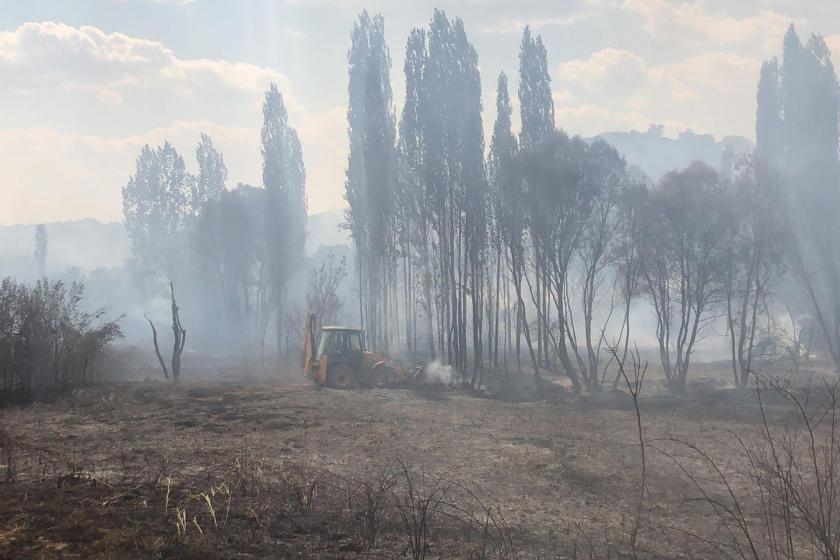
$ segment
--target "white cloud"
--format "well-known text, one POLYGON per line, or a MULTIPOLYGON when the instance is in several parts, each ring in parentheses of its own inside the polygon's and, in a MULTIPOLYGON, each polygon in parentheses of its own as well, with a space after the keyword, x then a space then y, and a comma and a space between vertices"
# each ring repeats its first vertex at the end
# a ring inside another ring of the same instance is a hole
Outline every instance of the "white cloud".
POLYGON ((201 131, 206 131, 225 155, 232 179, 259 183, 259 131, 240 127, 223 127, 210 122, 177 122, 165 128, 154 129, 140 135, 120 137, 107 137, 59 132, 46 127, 17 128, 0 132, 0 152, 7 186, 4 190, 4 203, 0 208, 0 223, 22 223, 92 217, 107 220, 121 220, 121 188, 135 169, 135 160, 143 144, 158 145, 165 139, 171 140, 189 165, 193 165, 193 151, 201 131))
POLYGON ((552 97, 553 101, 556 105, 561 104, 565 104, 571 102, 575 97, 573 93, 567 89, 561 89, 559 90, 552 90, 552 97))
POLYGON ((97 91, 97 98, 105 105, 116 105, 122 102, 123 99, 121 95, 111 90, 107 89, 101 89, 97 91))
POLYGON ((246 63, 204 59, 181 59, 161 43, 117 33, 107 33, 95 27, 87 26, 75 27, 53 22, 24 23, 13 31, 0 32, 0 81, 8 89, 26 92, 47 90, 58 87, 66 90, 99 87, 120 95, 120 89, 179 88, 184 91, 200 88, 208 89, 222 87, 245 92, 263 92, 273 80, 283 89, 288 105, 299 104, 291 92, 287 79, 279 71, 246 63))
MULTIPOLYGON (((4 170, 4 204, 0 205, 0 224, 29 223, 90 217, 111 221, 122 220, 121 188, 135 171, 135 159, 144 144, 155 146, 168 139, 183 156, 188 167, 195 172, 194 151, 201 132, 207 132, 224 155, 229 171, 229 188, 239 182, 261 185, 260 127, 225 126, 209 121, 179 121, 165 127, 156 128, 138 135, 113 137, 58 132, 45 126, 0 130, 0 165, 4 170)), ((303 118, 298 127, 304 150, 310 211, 317 212, 338 207, 344 186, 343 165, 347 150, 345 108, 340 107, 303 118)))
POLYGON ((553 26, 566 27, 571 26, 586 20, 592 17, 594 13, 587 11, 583 11, 564 17, 547 17, 524 20, 512 18, 503 18, 488 24, 480 28, 481 33, 494 34, 507 34, 512 33, 521 34, 526 24, 535 30, 553 26))
POLYGON ((169 139, 182 154, 190 167, 194 167, 194 150, 201 131, 208 132, 224 155, 229 168, 231 187, 240 182, 261 185, 260 127, 263 93, 271 81, 278 82, 289 110, 290 123, 300 134, 308 176, 307 185, 311 211, 315 212, 341 205, 347 148, 345 108, 338 107, 313 114, 297 99, 287 78, 276 70, 245 63, 220 60, 179 58, 163 44, 90 27, 74 27, 58 23, 27 23, 12 31, 0 33, 0 82, 4 108, 29 116, 4 120, 0 129, 0 168, 4 169, 3 203, 0 207, 0 223, 30 222, 85 217, 121 220, 121 188, 134 170, 134 161, 143 144, 157 145, 169 139), (56 102, 56 110, 48 115, 29 109, 46 98, 56 102), (90 119, 75 117, 86 106, 91 106, 90 119), (64 113, 70 113, 69 121, 56 122, 64 113), (55 96, 56 88, 68 94, 55 96))
POLYGON ((722 136, 736 134, 751 137, 753 133, 755 106, 755 90, 761 59, 716 50, 699 54, 676 63, 649 66, 637 53, 609 48, 594 53, 587 58, 568 61, 562 64, 556 74, 558 81, 576 87, 574 99, 558 100, 558 124, 576 132, 590 134, 614 129, 645 128, 650 122, 665 123, 671 133, 679 126, 722 136))
POLYGON ((719 46, 758 40, 766 51, 778 48, 779 41, 791 21, 801 21, 788 15, 768 9, 758 10, 755 15, 739 18, 722 11, 711 12, 700 2, 692 1, 679 3, 668 0, 624 0, 622 7, 626 10, 637 13, 644 18, 646 31, 654 37, 684 42, 706 43, 711 42, 719 46))
POLYGON ((613 88, 618 88, 617 93, 625 94, 634 92, 647 81, 647 71, 645 61, 639 56, 626 50, 607 48, 594 53, 587 59, 578 59, 569 61, 560 65, 556 77, 561 80, 573 83, 591 91, 597 91, 608 94, 613 88))

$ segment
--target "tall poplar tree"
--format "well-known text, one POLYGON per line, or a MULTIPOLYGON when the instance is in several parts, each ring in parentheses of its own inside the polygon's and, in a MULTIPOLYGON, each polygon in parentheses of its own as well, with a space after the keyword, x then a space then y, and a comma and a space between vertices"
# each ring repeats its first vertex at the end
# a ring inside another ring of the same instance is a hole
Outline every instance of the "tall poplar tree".
POLYGON ((838 137, 838 83, 828 49, 822 37, 813 34, 807 44, 803 45, 792 23, 784 39, 784 57, 781 75, 781 93, 785 149, 784 166, 789 173, 798 173, 810 165, 837 161, 838 137))
POLYGON ((391 286, 394 282, 395 234, 394 188, 396 167, 395 154, 395 121, 390 80, 390 56, 384 37, 384 20, 380 14, 371 18, 367 11, 363 11, 354 25, 351 35, 351 46, 348 54, 349 78, 348 134, 350 147, 345 187, 349 208, 347 214, 357 254, 357 263, 361 293, 360 311, 363 325, 368 331, 368 338, 373 346, 388 347, 391 286))
POLYGON ((405 98, 399 123, 397 200, 398 234, 405 264, 407 288, 406 295, 407 336, 410 349, 416 352, 414 340, 418 338, 416 323, 418 300, 421 307, 425 325, 424 334, 428 355, 432 359, 436 358, 433 303, 436 273, 432 255, 432 236, 430 216, 430 205, 424 173, 425 151, 422 120, 427 106, 423 75, 428 55, 426 33, 423 29, 416 28, 411 31, 407 40, 404 65, 405 81, 405 98))
POLYGON ((265 288, 259 302, 261 322, 261 340, 264 340, 271 315, 276 317, 277 348, 279 352, 283 338, 283 315, 285 288, 297 265, 303 258, 304 251, 306 216, 305 172, 301 146, 297 132, 288 122, 288 115, 282 95, 276 85, 272 83, 265 95, 263 106, 264 123, 261 132, 263 163, 263 185, 266 191, 264 248, 268 270, 264 276, 265 288))
POLYGON ((764 62, 762 66, 757 95, 756 134, 756 152, 763 160, 776 167, 780 165, 784 149, 784 141, 782 123, 782 112, 780 82, 780 69, 776 57, 764 62))
MULTIPOLYGON (((530 157, 555 135, 555 117, 548 70, 547 53, 540 36, 533 38, 530 28, 526 26, 523 33, 519 57, 519 95, 521 120, 520 147, 525 153, 525 157, 530 157)), ((535 236, 533 245, 535 269, 534 290, 534 302, 537 309, 536 337, 539 361, 544 362, 549 360, 548 349, 550 345, 547 323, 548 309, 550 304, 548 294, 548 271, 542 266, 543 262, 539 238, 535 236)), ((531 201, 538 204, 537 198, 530 197, 531 201)))
POLYGON ((438 291, 439 318, 438 322, 439 346, 445 350, 447 360, 462 372, 467 369, 467 339, 468 325, 472 326, 474 367, 480 367, 482 320, 481 312, 483 288, 479 271, 486 246, 487 187, 484 167, 480 80, 477 54, 467 37, 461 19, 450 21, 443 11, 436 10, 430 26, 426 67, 423 74, 423 88, 426 102, 422 120, 425 149, 424 178, 430 202, 430 210, 441 279, 438 291))
POLYGON ((552 134, 555 128, 555 115, 548 70, 547 53, 540 36, 534 38, 531 33, 530 28, 526 26, 523 33, 519 57, 519 86, 518 95, 520 103, 521 119, 520 145, 523 149, 528 150, 532 149, 541 143, 552 134))

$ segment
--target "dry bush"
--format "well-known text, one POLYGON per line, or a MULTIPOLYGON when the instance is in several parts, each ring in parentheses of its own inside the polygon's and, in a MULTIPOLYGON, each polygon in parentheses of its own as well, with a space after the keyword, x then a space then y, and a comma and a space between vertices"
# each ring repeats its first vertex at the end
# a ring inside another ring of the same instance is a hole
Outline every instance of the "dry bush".
POLYGON ((348 510, 351 516, 350 525, 355 531, 364 548, 369 551, 376 546, 377 541, 384 530, 389 514, 391 492, 397 481, 396 474, 387 469, 372 476, 359 478, 351 481, 347 486, 348 490, 348 510))
POLYGON ((0 401, 26 402, 32 399, 34 391, 65 390, 97 381, 95 363, 105 347, 114 340, 122 336, 118 321, 104 321, 105 309, 89 313, 81 310, 84 288, 79 282, 66 285, 62 282, 39 281, 32 287, 17 283, 9 278, 0 281, 0 401))
POLYGON ((400 462, 399 482, 390 491, 400 524, 401 529, 407 540, 411 556, 416 560, 425 558, 430 545, 436 519, 444 506, 450 486, 443 478, 426 476, 414 472, 405 464, 400 462))
POLYGON ((233 465, 226 477, 233 483, 234 487, 241 491, 246 496, 258 497, 267 493, 270 489, 270 485, 267 474, 267 468, 264 460, 261 455, 251 448, 245 447, 236 453, 232 461, 233 465))
POLYGON ((288 502, 293 511, 299 514, 307 514, 313 510, 316 496, 322 485, 321 477, 317 470, 313 471, 304 467, 293 465, 289 465, 278 475, 281 483, 285 491, 288 502))
POLYGON ((142 472, 141 470, 142 482, 150 489, 154 489, 165 479, 169 477, 171 473, 171 457, 169 453, 166 449, 151 449, 143 452, 142 459, 142 472))
POLYGON ((516 556, 516 548, 514 544, 513 532, 498 504, 484 501, 477 492, 464 485, 456 483, 451 487, 449 498, 444 513, 450 517, 454 516, 465 528, 464 533, 469 540, 475 534, 475 546, 473 557, 482 560, 494 557, 500 560, 513 560, 516 556))

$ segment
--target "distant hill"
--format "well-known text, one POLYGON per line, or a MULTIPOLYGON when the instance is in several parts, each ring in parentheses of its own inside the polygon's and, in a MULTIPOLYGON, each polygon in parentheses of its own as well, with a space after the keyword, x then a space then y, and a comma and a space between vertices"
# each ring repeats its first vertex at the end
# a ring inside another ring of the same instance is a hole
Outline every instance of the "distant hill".
POLYGON ((308 216, 307 227, 306 252, 308 256, 314 255, 319 246, 351 245, 349 231, 343 228, 342 225, 345 221, 344 210, 332 210, 308 216))
POLYGON ((628 162, 638 167, 655 181, 671 170, 684 168, 694 160, 700 160, 717 170, 726 166, 724 154, 729 148, 733 157, 752 151, 753 145, 748 139, 737 136, 729 136, 717 141, 713 136, 705 134, 697 134, 690 130, 680 133, 677 138, 664 137, 662 126, 652 124, 648 131, 612 132, 604 133, 598 136, 612 145, 625 157, 628 162))
MULTIPOLYGON (((102 267, 112 267, 120 265, 130 252, 130 242, 123 224, 114 222, 103 223, 93 219, 50 223, 45 225, 49 236, 48 247, 47 271, 62 271, 74 266, 83 271, 88 271, 102 267)), ((37 277, 37 267, 33 256, 34 248, 35 224, 0 226, 0 276, 12 275, 23 279, 37 277)))

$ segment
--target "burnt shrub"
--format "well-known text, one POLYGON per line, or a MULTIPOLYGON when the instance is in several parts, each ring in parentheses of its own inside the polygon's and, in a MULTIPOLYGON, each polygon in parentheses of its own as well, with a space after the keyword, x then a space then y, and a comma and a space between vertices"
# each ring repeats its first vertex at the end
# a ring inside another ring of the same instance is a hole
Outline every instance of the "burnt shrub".
POLYGON ((84 287, 82 283, 40 280, 32 287, 8 278, 0 281, 0 404, 29 402, 38 392, 65 391, 97 381, 96 362, 108 344, 122 336, 118 320, 105 320, 105 308, 90 312, 82 310, 84 287))

